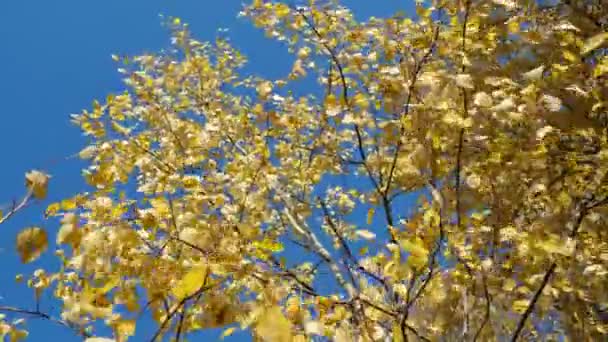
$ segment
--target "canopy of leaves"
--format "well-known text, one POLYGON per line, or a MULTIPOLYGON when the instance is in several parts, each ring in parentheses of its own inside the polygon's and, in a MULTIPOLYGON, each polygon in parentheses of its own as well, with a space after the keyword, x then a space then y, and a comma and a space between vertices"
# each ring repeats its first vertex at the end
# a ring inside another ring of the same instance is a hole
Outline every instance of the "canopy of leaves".
MULTIPOLYGON (((63 218, 59 236, 61 269, 35 274, 28 284, 40 291, 51 291, 63 304, 61 321, 91 336, 99 322, 113 328, 115 340, 123 341, 135 333, 136 319, 145 311, 158 323, 152 339, 169 336, 179 339, 194 331, 224 326, 226 337, 237 329, 248 329, 262 341, 302 341, 322 337, 337 341, 480 340, 537 339, 604 340, 608 334, 608 125, 608 7, 603 1, 472 0, 419 2, 416 14, 357 22, 350 11, 335 1, 309 1, 304 5, 256 0, 240 13, 273 38, 282 41, 294 55, 294 70, 282 79, 270 80, 238 73, 247 60, 224 38, 207 43, 192 39, 186 24, 171 19, 172 50, 120 60, 128 92, 111 96, 72 118, 91 142, 79 155, 90 162, 84 173, 91 190, 49 206, 48 215, 63 218), (316 77, 318 88, 313 95, 295 96, 289 87, 303 77, 316 77)), ((21 233, 18 242, 35 231, 33 242, 17 243, 25 261, 37 256, 47 237, 37 227, 21 233)), ((44 198, 47 178, 29 174, 27 183, 36 198, 44 198)))

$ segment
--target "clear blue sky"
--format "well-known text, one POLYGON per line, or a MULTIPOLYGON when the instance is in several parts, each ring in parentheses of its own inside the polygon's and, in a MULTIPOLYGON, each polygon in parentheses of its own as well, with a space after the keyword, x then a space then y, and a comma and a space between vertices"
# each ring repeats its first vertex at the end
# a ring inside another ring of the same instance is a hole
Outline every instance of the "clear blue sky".
MULTIPOLYGON (((281 45, 267 39, 245 19, 235 18, 241 7, 241 0, 114 0, 94 1, 72 0, 0 0, 0 166, 0 207, 8 205, 24 193, 24 172, 34 168, 45 170, 52 175, 48 199, 29 208, 0 227, 0 305, 18 305, 31 308, 34 302, 31 292, 14 285, 14 274, 28 273, 37 268, 50 266, 44 258, 26 267, 20 264, 14 249, 14 240, 17 232, 26 225, 42 225, 47 228, 52 241, 57 227, 45 224, 42 215, 45 206, 53 201, 73 194, 85 188, 79 173, 84 164, 76 159, 65 159, 85 146, 78 129, 69 123, 69 114, 91 107, 92 100, 124 89, 110 54, 133 55, 149 51, 155 52, 169 45, 169 35, 160 25, 159 14, 179 17, 189 23, 194 34, 200 40, 213 39, 217 28, 228 28, 231 39, 250 59, 248 70, 270 77, 284 75, 291 67, 290 59, 281 45)), ((363 19, 370 16, 387 16, 399 10, 412 11, 412 0, 351 0, 342 2, 353 9, 358 18, 363 19)), ((31 320, 27 324, 30 334, 29 341, 79 341, 71 332, 44 321, 31 320)), ((149 340, 154 326, 138 326, 138 333, 134 341, 149 340)), ((190 340, 215 340, 218 334, 208 335, 190 340)), ((243 334, 229 340, 249 340, 243 334)), ((43 300, 43 308, 50 311, 49 302, 43 300)))

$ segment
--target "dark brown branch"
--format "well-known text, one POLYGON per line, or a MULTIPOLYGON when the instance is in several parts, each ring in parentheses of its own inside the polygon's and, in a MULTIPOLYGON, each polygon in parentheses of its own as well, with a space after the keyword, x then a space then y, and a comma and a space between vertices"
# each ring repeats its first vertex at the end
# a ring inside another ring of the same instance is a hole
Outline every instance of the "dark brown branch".
POLYGON ((485 298, 485 307, 484 318, 473 338, 473 342, 476 342, 480 336, 483 330, 490 319, 491 307, 491 297, 488 290, 487 284, 487 280, 485 274, 482 274, 482 278, 484 294, 485 298))
POLYGON ((185 312, 187 307, 185 304, 180 312, 180 315, 179 320, 177 324, 177 328, 175 337, 175 341, 178 342, 179 342, 181 338, 184 321, 186 314, 185 312))
MULTIPOLYGON (((457 229, 462 230, 462 222, 461 187, 462 161, 462 154, 464 146, 465 127, 460 129, 457 151, 455 176, 456 208, 457 229)), ((465 6, 465 10, 462 28, 461 47, 463 55, 463 60, 461 70, 463 74, 466 70, 466 64, 463 62, 466 57, 466 40, 467 28, 470 12, 471 0, 467 0, 465 6)), ((465 87, 460 87, 463 99, 463 117, 468 118, 468 96, 465 87)), ((466 339, 469 325, 469 313, 465 302, 465 305, 463 333, 463 338, 466 339)), ((467 290, 465 287, 464 292, 464 300, 467 301, 467 290)), ((468 239, 464 239, 466 244, 468 239)))
MULTIPOLYGON (((324 48, 337 68, 342 86, 342 98, 349 111, 352 111, 346 79, 343 68, 336 53, 327 43, 324 38, 310 19, 301 9, 297 9, 298 13, 302 16, 307 24, 313 31, 319 40, 320 43, 324 48)), ((357 138, 358 151, 370 177, 375 187, 380 188, 368 167, 366 163, 367 156, 364 149, 360 127, 355 123, 355 131, 357 138)))
POLYGON ((551 265, 545 274, 542 281, 540 286, 535 293, 531 301, 519 321, 516 329, 511 339, 512 342, 518 341, 517 340, 528 318, 532 313, 539 298, 554 272, 557 266, 555 262, 551 264, 551 265))
MULTIPOLYGON (((535 293, 524 313, 518 322, 517 327, 512 336, 511 341, 516 342, 523 329, 528 318, 532 313, 539 298, 557 267, 557 262, 552 262, 545 274, 541 283, 541 284, 535 293)), ((569 237, 575 239, 584 218, 587 214, 590 207, 587 203, 593 199, 585 198, 577 203, 573 210, 574 214, 570 222, 567 226, 571 226, 571 231, 569 237)))

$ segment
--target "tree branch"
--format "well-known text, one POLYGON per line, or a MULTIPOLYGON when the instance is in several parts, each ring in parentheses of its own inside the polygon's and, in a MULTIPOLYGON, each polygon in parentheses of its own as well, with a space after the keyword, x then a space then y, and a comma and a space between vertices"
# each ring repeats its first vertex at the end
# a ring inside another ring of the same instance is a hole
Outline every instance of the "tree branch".
POLYGON ((19 308, 6 306, 0 306, 0 312, 5 312, 23 315, 33 316, 34 317, 43 319, 52 322, 70 329, 80 336, 87 338, 92 336, 81 328, 67 321, 60 319, 55 318, 48 314, 37 310, 27 310, 19 308))

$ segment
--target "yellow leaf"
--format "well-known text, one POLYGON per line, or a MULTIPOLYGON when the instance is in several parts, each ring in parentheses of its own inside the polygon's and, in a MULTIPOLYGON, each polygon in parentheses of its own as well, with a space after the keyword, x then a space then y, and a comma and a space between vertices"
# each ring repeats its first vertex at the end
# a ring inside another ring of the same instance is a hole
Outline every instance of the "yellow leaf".
POLYGON ((47 232, 43 229, 38 227, 29 227, 20 232, 17 237, 16 246, 18 252, 23 263, 28 263, 35 260, 48 248, 47 232))
POLYGON ((479 188, 481 185, 481 178, 476 174, 470 174, 466 179, 466 183, 470 188, 475 189, 479 188))
POLYGON ((524 299, 522 300, 517 300, 513 302, 512 308, 516 313, 523 314, 527 308, 529 304, 529 300, 524 299))
POLYGON ((392 330, 393 342, 404 342, 403 336, 401 330, 400 324, 396 321, 394 322, 393 323, 392 330))
POLYGON ((607 73, 608 73, 608 56, 604 56, 604 57, 596 66, 593 72, 593 76, 597 78, 607 73))
POLYGON ((274 342, 290 342, 292 338, 292 331, 291 333, 292 326, 291 322, 284 316, 279 307, 273 306, 265 311, 258 319, 256 323, 255 330, 256 334, 265 341, 274 342))
POLYGON ((467 89, 473 89, 474 87, 473 80, 470 74, 460 74, 455 77, 455 79, 456 83, 459 87, 467 89))
POLYGON ((562 51, 564 58, 568 61, 572 63, 578 62, 581 59, 576 54, 571 51, 567 50, 562 51))
POLYGON ((235 332, 236 328, 237 327, 230 327, 223 331, 223 332, 220 337, 221 341, 222 340, 225 338, 230 336, 235 332))
POLYGON ((474 104, 480 107, 491 107, 492 105, 492 97, 486 93, 484 92, 479 92, 474 95, 474 104))
POLYGON ((372 207, 368 210, 367 215, 367 217, 366 221, 369 226, 372 222, 375 211, 375 209, 376 208, 372 207))
POLYGON ((64 215, 61 221, 62 225, 61 225, 56 238, 56 243, 59 244, 67 243, 71 244, 74 249, 76 246, 80 241, 81 236, 80 232, 77 228, 76 219, 75 215, 72 213, 64 215))
POLYGON ((131 336, 135 335, 135 333, 136 325, 135 320, 120 320, 115 323, 115 329, 117 333, 117 335, 122 336, 131 336))
POLYGON ((413 241, 405 240, 401 240, 400 243, 401 247, 409 253, 410 253, 407 260, 408 264, 418 268, 425 266, 428 258, 429 251, 425 248, 421 239, 417 237, 413 241))
POLYGON ((507 24, 508 31, 511 33, 518 33, 520 30, 520 23, 514 19, 507 24))
POLYGON ((515 280, 508 278, 510 279, 506 279, 503 285, 502 289, 508 292, 512 291, 516 286, 516 284, 515 280))
POLYGON ((336 332, 334 337, 334 341, 337 342, 348 342, 355 341, 354 336, 352 336, 351 332, 344 326, 340 326, 336 332))
POLYGON ((522 75, 524 79, 529 80, 538 80, 542 78, 545 68, 544 64, 540 66, 531 70, 527 72, 522 75))
POLYGON ((320 322, 316 321, 307 321, 304 325, 304 329, 307 335, 323 335, 323 330, 324 330, 323 326, 320 322))
POLYGON ((307 73, 304 67, 303 66, 302 61, 301 59, 297 59, 294 63, 292 70, 293 77, 306 76, 307 73))
POLYGON ((260 98, 264 99, 268 97, 272 91, 272 83, 267 81, 264 81, 259 84, 256 89, 260 98))
POLYGON ((586 40, 581 49, 581 55, 585 55, 594 50, 598 48, 607 40, 608 40, 608 32, 602 32, 586 40))
POLYGON ((367 109, 369 105, 369 102, 367 98, 364 94, 360 93, 358 93, 353 97, 354 104, 363 109, 367 109))
POLYGON ((184 276, 174 287, 172 290, 172 294, 179 300, 181 300, 195 293, 204 285, 205 280, 207 276, 207 266, 202 265, 193 268, 188 272, 184 276))
POLYGON ((277 18, 281 19, 289 15, 290 10, 288 6, 285 4, 280 3, 275 6, 275 11, 277 18))
POLYGON ((48 181, 50 176, 42 172, 35 170, 26 173, 26 186, 33 194, 35 198, 40 199, 44 199, 47 193, 48 181))

